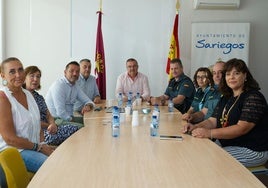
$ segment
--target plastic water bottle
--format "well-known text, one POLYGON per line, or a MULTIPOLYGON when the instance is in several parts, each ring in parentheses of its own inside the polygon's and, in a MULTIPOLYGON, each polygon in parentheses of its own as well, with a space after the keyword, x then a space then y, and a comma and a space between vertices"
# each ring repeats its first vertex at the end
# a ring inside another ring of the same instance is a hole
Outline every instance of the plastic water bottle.
POLYGON ((129 110, 129 115, 132 114, 132 104, 131 100, 128 100, 126 106, 129 110))
POLYGON ((139 92, 137 92, 135 98, 135 102, 136 106, 140 106, 142 102, 142 100, 141 96, 139 92))
POLYGON ((127 105, 126 106, 130 108, 130 115, 132 112, 132 92, 129 92, 128 94, 128 98, 127 105))
POLYGON ((160 110, 158 104, 156 104, 155 103, 154 108, 152 115, 157 117, 157 121, 159 121, 160 115, 160 110))
POLYGON ((118 107, 121 108, 123 107, 123 97, 122 93, 119 93, 118 98, 118 107))
POLYGON ((120 135, 120 118, 117 116, 113 116, 112 119, 112 136, 115 137, 119 137, 120 135))
POLYGON ((136 94, 136 99, 139 99, 140 97, 140 93, 138 91, 136 94))
POLYGON ((132 101, 129 99, 128 99, 126 107, 127 106, 128 107, 132 107, 132 101))
POLYGON ((134 94, 130 91, 128 94, 128 101, 131 101, 132 104, 133 95, 134 94))
POLYGON ((174 110, 174 105, 172 99, 169 99, 168 104, 168 112, 173 112, 174 110))
POLYGON ((113 118, 114 116, 118 116, 120 119, 120 110, 117 106, 113 106, 112 113, 113 118))
POLYGON ((150 126, 150 135, 153 136, 158 136, 158 127, 159 127, 158 123, 157 116, 153 115, 152 118, 150 126))

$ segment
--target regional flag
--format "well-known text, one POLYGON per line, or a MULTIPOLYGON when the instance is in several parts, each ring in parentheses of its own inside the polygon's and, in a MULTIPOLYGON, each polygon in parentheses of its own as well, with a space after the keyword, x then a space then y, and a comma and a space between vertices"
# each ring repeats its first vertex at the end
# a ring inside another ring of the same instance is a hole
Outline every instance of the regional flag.
POLYGON ((101 99, 106 99, 106 76, 105 59, 104 48, 102 32, 102 26, 101 28, 102 22, 102 12, 100 11, 97 12, 98 16, 98 22, 97 31, 96 42, 95 61, 95 70, 96 80, 99 90, 101 97, 101 99))
POLYGON ((168 75, 169 81, 172 77, 172 75, 170 71, 170 61, 175 58, 180 58, 179 46, 178 33, 178 25, 179 19, 178 10, 175 17, 175 18, 173 30, 170 41, 170 45, 168 57, 166 68, 166 72, 169 76, 168 75))

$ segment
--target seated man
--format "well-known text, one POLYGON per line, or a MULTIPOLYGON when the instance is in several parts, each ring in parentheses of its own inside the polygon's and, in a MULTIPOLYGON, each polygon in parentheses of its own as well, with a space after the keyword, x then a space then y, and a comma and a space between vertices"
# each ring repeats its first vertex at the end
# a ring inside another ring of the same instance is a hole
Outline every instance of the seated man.
MULTIPOLYGON (((76 83, 78 87, 80 87, 83 92, 96 104, 100 103, 101 99, 98 87, 96 83, 96 80, 94 76, 90 75, 91 71, 91 63, 89 59, 82 59, 79 64, 80 64, 80 75, 78 80, 76 83)), ((80 112, 82 109, 84 105, 81 101, 77 100, 76 101, 74 105, 74 110, 80 112)))
POLYGON ((196 112, 190 115, 189 116, 187 121, 193 123, 197 123, 204 120, 208 119, 212 114, 217 104, 221 97, 221 93, 218 90, 218 86, 222 78, 222 73, 224 66, 224 62, 222 61, 217 61, 213 66, 212 71, 215 91, 212 94, 204 104, 203 108, 198 112, 196 112))
POLYGON ((127 72, 123 73, 118 77, 116 87, 116 96, 118 96, 121 92, 123 96, 123 101, 127 102, 128 98, 128 93, 131 92, 133 93, 133 97, 135 97, 138 92, 143 101, 148 101, 150 98, 150 90, 149 86, 148 77, 142 73, 138 72, 138 63, 135 59, 131 58, 126 61, 126 64, 127 72))
POLYGON ((76 122, 82 124, 83 124, 83 117, 74 117, 73 114, 73 109, 75 101, 77 100, 81 101, 84 105, 81 111, 82 115, 85 112, 89 111, 93 108, 94 104, 84 93, 78 86, 77 88, 76 81, 78 80, 80 69, 79 64, 75 61, 69 62, 66 66, 63 77, 55 81, 50 87, 46 96, 46 100, 48 108, 52 115, 55 119, 60 118, 67 121, 76 122))
POLYGON ((192 81, 189 77, 185 75, 183 71, 183 67, 180 59, 176 58, 170 61, 170 70, 173 76, 173 77, 170 81, 164 95, 157 97, 152 97, 151 100, 151 104, 154 105, 156 104, 161 105, 166 105, 168 104, 168 100, 172 100, 173 104, 174 102, 174 107, 179 110, 182 114, 186 113, 190 107, 194 97, 195 93, 195 89, 194 85, 192 81))

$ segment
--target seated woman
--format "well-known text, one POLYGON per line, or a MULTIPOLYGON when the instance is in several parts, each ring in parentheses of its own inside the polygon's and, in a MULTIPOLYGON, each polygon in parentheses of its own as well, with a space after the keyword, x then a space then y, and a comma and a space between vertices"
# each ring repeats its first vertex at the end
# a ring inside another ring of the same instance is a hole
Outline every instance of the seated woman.
POLYGON ((259 91, 260 89, 258 84, 251 74, 243 60, 237 59, 231 59, 224 65, 223 76, 219 86, 220 91, 223 95, 214 111, 213 116, 195 125, 189 123, 184 126, 183 133, 190 131, 194 137, 203 138, 217 139, 216 142, 235 158, 247 167, 262 165, 268 160, 268 128, 267 124, 268 120, 268 106, 264 96, 259 91))
POLYGON ((40 89, 41 87, 40 85, 41 71, 38 67, 34 66, 30 66, 26 68, 25 69, 25 76, 26 74, 25 82, 23 85, 23 87, 30 91, 34 97, 35 100, 38 106, 40 112, 41 122, 41 126, 44 131, 45 142, 48 144, 55 145, 59 145, 71 135, 78 130, 78 126, 73 125, 71 122, 62 121, 58 121, 56 125, 54 119, 50 113, 48 109, 44 99, 42 95, 39 94, 36 90, 40 89))
POLYGON ((203 117, 207 117, 207 108, 204 108, 204 104, 209 103, 209 100, 213 100, 220 97, 217 90, 214 88, 214 84, 213 77, 211 72, 208 68, 204 67, 202 67, 196 70, 194 77, 194 81, 193 81, 197 89, 196 93, 195 94, 194 99, 189 110, 184 114, 182 115, 182 119, 192 123, 196 123, 202 121, 203 117), (198 115, 197 111, 198 112, 202 112, 202 116, 198 115))
POLYGON ((2 82, 4 86, 0 90, 0 151, 1 151, 8 147, 14 147, 18 149, 25 163, 27 170, 31 172, 36 172, 47 158, 54 150, 53 148, 48 145, 43 143, 43 136, 42 138, 43 133, 41 129, 40 120, 40 116, 39 112, 38 107, 31 93, 21 87, 24 82, 25 76, 23 66, 19 59, 12 57, 5 60, 1 63, 1 72, 2 82))

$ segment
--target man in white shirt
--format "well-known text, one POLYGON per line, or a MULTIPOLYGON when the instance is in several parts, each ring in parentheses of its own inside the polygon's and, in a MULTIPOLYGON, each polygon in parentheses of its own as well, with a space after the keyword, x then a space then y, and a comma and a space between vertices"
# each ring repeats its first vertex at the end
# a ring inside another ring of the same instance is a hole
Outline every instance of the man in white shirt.
POLYGON ((117 97, 119 93, 122 93, 123 97, 123 101, 127 101, 129 92, 133 92, 132 93, 135 98, 138 92, 143 101, 149 101, 150 99, 150 90, 149 86, 148 77, 142 73, 138 72, 138 61, 133 58, 131 58, 126 61, 126 65, 127 71, 119 76, 117 80, 116 89, 116 95, 117 97))
POLYGON ((66 65, 66 67, 64 71, 64 76, 53 83, 49 89, 48 92, 46 96, 46 102, 49 109, 49 110, 54 118, 60 118, 64 120, 70 121, 74 121, 79 123, 83 123, 83 118, 75 118, 73 115, 73 107, 76 100, 77 100, 81 101, 84 105, 81 111, 82 115, 83 114, 88 111, 89 111, 93 108, 94 104, 84 93, 78 86, 77 88, 76 81, 78 80, 80 69, 79 65, 76 61, 72 61, 66 65))

